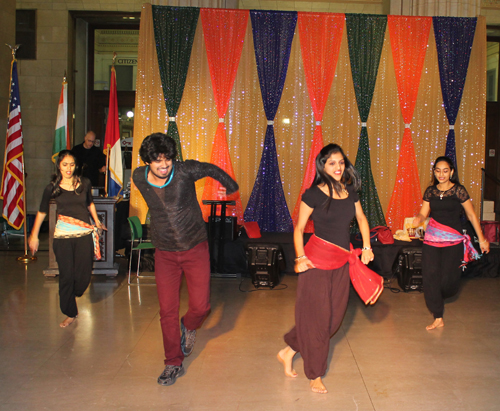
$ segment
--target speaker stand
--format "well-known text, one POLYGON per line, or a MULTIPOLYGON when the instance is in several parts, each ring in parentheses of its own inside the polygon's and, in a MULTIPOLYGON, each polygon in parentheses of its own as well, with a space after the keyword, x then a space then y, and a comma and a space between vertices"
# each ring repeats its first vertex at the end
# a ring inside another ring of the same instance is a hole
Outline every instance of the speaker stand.
POLYGON ((211 206, 211 211, 208 228, 209 248, 212 277, 227 278, 237 278, 237 274, 229 274, 223 273, 224 261, 225 226, 226 208, 227 205, 234 205, 237 203, 233 200, 202 200, 203 204, 211 206), (220 206, 221 210, 219 224, 219 235, 217 239, 215 227, 217 214, 217 206, 220 206), (217 243, 218 255, 216 259, 215 255, 215 246, 217 243))

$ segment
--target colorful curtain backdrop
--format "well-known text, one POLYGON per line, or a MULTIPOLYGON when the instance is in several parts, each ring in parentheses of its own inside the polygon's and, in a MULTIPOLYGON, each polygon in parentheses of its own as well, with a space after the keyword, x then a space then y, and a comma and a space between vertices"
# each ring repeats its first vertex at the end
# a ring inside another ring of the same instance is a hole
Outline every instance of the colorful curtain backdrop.
MULTIPOLYGON (((263 150, 267 122, 259 83, 251 24, 250 20, 247 25, 241 57, 225 117, 227 143, 235 175, 240 187, 240 194, 243 208, 247 206, 259 168, 263 150)), ((315 125, 314 112, 309 95, 300 41, 293 41, 291 47, 288 70, 274 124, 277 158, 285 198, 289 210, 293 210, 299 197, 311 150, 315 125)), ((367 127, 372 173, 383 211, 386 213, 395 184, 402 138, 404 131, 389 34, 386 29, 367 127)), ((484 17, 478 17, 469 66, 456 126, 460 130, 456 138, 457 165, 461 173, 461 180, 471 196, 477 212, 480 204, 481 168, 484 164, 486 61, 486 26, 484 17)), ((214 96, 202 27, 201 18, 196 28, 184 91, 176 118, 179 128, 184 158, 210 161, 214 138, 218 125, 217 105, 214 96)), ((436 44, 431 30, 411 126, 421 189, 420 197, 432 178, 431 165, 435 158, 445 152, 446 141, 442 133, 449 128, 441 91, 436 44)), ((143 138, 155 131, 167 132, 168 122, 156 53, 151 5, 145 4, 142 12, 140 29, 133 155, 133 169, 141 164, 138 151, 143 138)), ((335 74, 324 111, 321 125, 324 143, 335 142, 342 146, 349 158, 356 158, 360 133, 360 120, 353 83, 346 30, 343 30, 335 74)), ((130 215, 137 215, 144 221, 148 209, 138 191, 132 187, 130 215)), ((196 182, 197 196, 201 200, 206 179, 196 182)), ((294 38, 299 40, 299 29, 294 38)))
MULTIPOLYGON (((361 124, 361 130, 355 166, 360 174, 362 183, 359 195, 361 205, 368 219, 370 227, 386 225, 379 199, 371 168, 369 138, 368 140, 367 122, 372 102, 384 39, 387 20, 386 16, 362 14, 346 14, 346 24, 349 48, 349 52, 353 82, 361 124)), ((353 231, 358 231, 357 222, 354 222, 353 231)))
MULTIPOLYGON (((231 160, 226 135, 226 127, 224 119, 229 103, 243 47, 243 43, 248 22, 249 10, 241 10, 201 9, 201 16, 207 56, 215 102, 219 119, 211 153, 210 162, 222 168, 234 179, 236 179, 231 160)), ((227 215, 237 216, 238 223, 243 224, 243 210, 239 192, 227 196, 227 200, 235 200, 236 206, 228 206, 227 215)), ((211 200, 216 199, 221 186, 219 182, 208 177, 205 183, 202 200, 211 200)), ((206 221, 210 215, 210 206, 201 204, 203 215, 206 221)))
POLYGON ((158 60, 165 102, 169 117, 168 136, 173 137, 177 144, 179 161, 183 159, 182 150, 176 119, 177 113, 183 94, 191 52, 199 14, 199 8, 193 7, 175 7, 153 6, 153 16, 155 37, 158 60))
POLYGON ((263 103, 267 121, 267 126, 261 162, 258 171, 253 189, 244 214, 245 221, 257 221, 262 232, 293 232, 293 226, 284 194, 278 163, 274 131, 274 121, 281 97, 286 77, 294 32, 297 20, 297 12, 270 12, 251 11, 252 30, 254 39, 255 54, 263 103))
POLYGON ((470 56, 476 27, 477 18, 460 18, 434 17, 433 21, 438 57, 439 68, 444 106, 450 126, 446 144, 446 156, 450 157, 456 165, 456 153, 455 132, 454 128, 461 101, 468 69, 470 56))
MULTIPOLYGON (((294 224, 297 223, 302 194, 311 186, 316 173, 315 160, 317 155, 323 146, 322 123, 324 112, 335 74, 344 27, 345 15, 341 14, 298 12, 298 27, 300 42, 300 47, 308 91, 314 116, 315 123, 313 139, 308 157, 307 164, 299 195, 296 202, 292 217, 294 224)), ((309 219, 304 232, 313 232, 314 226, 313 221, 309 219)))
POLYGON ((392 194, 387 213, 387 221, 393 232, 403 227, 405 218, 417 214, 421 204, 421 192, 419 176, 412 134, 410 127, 416 103, 427 47, 432 20, 431 17, 424 17, 412 18, 396 16, 388 16, 388 22, 395 73, 402 115, 405 126, 398 163, 398 170, 394 189, 392 194))

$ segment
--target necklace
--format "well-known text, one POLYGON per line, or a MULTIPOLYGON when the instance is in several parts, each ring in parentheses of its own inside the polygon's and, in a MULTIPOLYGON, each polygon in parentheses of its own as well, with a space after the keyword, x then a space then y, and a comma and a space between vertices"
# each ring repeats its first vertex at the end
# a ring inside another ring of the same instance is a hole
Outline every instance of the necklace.
POLYGON ((453 185, 449 188, 443 191, 444 190, 441 190, 436 184, 436 188, 440 191, 440 195, 439 196, 440 200, 442 200, 445 193, 455 186, 453 185))
POLYGON ((70 181, 61 181, 59 184, 62 188, 68 191, 72 191, 70 190, 74 189, 74 181, 72 180, 70 181))

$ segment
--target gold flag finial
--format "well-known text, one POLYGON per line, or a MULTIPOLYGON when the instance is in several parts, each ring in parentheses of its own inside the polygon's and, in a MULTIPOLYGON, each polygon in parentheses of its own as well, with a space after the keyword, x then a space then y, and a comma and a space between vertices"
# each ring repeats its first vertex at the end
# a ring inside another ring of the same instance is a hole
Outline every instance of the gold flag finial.
POLYGON ((115 52, 113 52, 113 58, 112 63, 113 67, 115 65, 115 61, 117 56, 117 53, 115 52))
POLYGON ((16 57, 15 56, 16 52, 19 48, 21 45, 19 44, 15 44, 17 45, 13 46, 7 43, 4 44, 9 47, 11 50, 13 61, 16 57))

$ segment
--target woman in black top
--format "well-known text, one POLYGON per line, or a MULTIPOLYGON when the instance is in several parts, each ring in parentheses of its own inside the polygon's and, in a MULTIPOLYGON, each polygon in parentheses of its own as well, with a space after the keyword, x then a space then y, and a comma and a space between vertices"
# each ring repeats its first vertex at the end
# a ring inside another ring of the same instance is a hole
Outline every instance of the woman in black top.
MULTIPOLYGON (((440 227, 447 232, 456 232, 462 234, 461 214, 463 210, 471 223, 479 240, 481 251, 485 253, 489 253, 489 244, 482 232, 481 227, 466 189, 460 183, 453 163, 450 158, 444 156, 436 158, 433 168, 433 184, 427 188, 424 194, 422 207, 418 215, 414 218, 413 226, 417 227, 430 215, 432 223, 440 227)), ((444 310, 444 299, 451 297, 457 293, 460 285, 461 271, 461 265, 464 258, 464 248, 463 239, 457 241, 456 245, 449 245, 450 242, 443 238, 440 242, 429 243, 429 226, 428 226, 422 250, 422 270, 424 295, 427 307, 434 317, 434 322, 425 328, 431 330, 444 326, 443 318, 444 310)))
POLYGON ((50 200, 54 199, 56 203, 58 219, 54 235, 53 248, 59 270, 59 286, 60 306, 61 310, 67 317, 59 326, 63 328, 73 323, 78 313, 75 296, 82 296, 89 285, 92 271, 94 251, 93 234, 94 229, 90 224, 89 214, 95 222, 98 229, 106 229, 99 221, 91 193, 91 184, 89 180, 75 175, 76 159, 69 150, 64 150, 59 153, 56 163, 56 172, 51 182, 44 191, 39 211, 36 216, 29 240, 29 247, 33 255, 38 251, 39 243, 38 235, 41 225, 49 211, 50 200))
POLYGON ((314 221, 315 235, 329 245, 333 244, 349 251, 350 223, 355 216, 359 225, 363 241, 362 262, 367 265, 374 257, 370 244, 369 225, 366 217, 362 210, 356 190, 360 188, 360 177, 339 146, 335 144, 329 144, 322 149, 316 158, 316 177, 311 187, 303 194, 299 212, 299 217, 294 233, 294 244, 297 257, 295 261, 295 271, 299 273, 295 314, 296 325, 285 336, 285 342, 289 345, 278 353, 278 359, 284 366, 285 375, 292 377, 298 376, 292 365, 295 354, 300 351, 304 364, 305 375, 310 379, 310 385, 313 392, 322 393, 327 392, 321 378, 326 371, 330 337, 336 332, 342 321, 348 302, 350 278, 348 263, 337 269, 327 270, 316 268, 304 251, 303 233, 309 217, 314 221))

